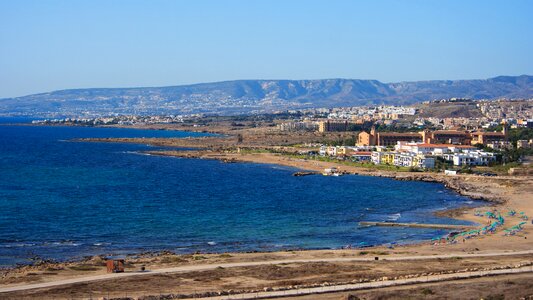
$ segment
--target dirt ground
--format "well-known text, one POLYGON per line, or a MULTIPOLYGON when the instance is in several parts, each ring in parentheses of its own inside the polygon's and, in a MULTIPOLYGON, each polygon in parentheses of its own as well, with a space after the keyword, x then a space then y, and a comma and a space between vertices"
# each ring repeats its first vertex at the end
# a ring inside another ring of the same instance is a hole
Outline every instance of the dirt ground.
POLYGON ((355 300, 359 299, 364 300, 421 299, 470 299, 474 300, 483 299, 489 300, 518 299, 533 299, 533 274, 510 275, 506 275, 482 278, 470 279, 440 283, 433 283, 412 285, 360 291, 337 293, 304 296, 285 298, 277 298, 285 300, 313 300, 317 299, 330 300, 355 300))
POLYGON ((533 264, 533 255, 521 255, 519 256, 433 259, 415 263, 409 260, 401 261, 371 261, 345 262, 283 263, 259 266, 226 268, 217 268, 213 270, 178 273, 136 276, 110 280, 81 283, 49 288, 7 293, 1 294, 0 299, 18 299, 22 297, 34 298, 65 299, 78 299, 94 297, 138 297, 148 295, 173 294, 192 294, 197 292, 239 290, 247 290, 312 285, 326 282, 341 284, 363 279, 373 280, 385 277, 392 278, 415 274, 425 274, 452 271, 511 266, 519 264, 533 264))

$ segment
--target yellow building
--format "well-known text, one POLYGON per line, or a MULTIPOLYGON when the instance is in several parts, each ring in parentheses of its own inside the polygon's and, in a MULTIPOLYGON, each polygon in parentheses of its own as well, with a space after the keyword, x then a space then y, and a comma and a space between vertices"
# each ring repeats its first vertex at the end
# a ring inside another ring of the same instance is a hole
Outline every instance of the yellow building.
POLYGON ((384 153, 383 157, 382 158, 382 163, 385 164, 390 164, 390 165, 394 164, 395 157, 395 153, 384 153))

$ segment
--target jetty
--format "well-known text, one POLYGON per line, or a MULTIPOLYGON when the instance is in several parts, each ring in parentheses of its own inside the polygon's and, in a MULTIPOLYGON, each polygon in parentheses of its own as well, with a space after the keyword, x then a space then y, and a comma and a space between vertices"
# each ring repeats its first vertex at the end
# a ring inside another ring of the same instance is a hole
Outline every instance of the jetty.
POLYGON ((364 226, 378 226, 401 227, 408 227, 425 228, 448 229, 456 229, 461 230, 475 228, 475 226, 467 225, 444 224, 436 224, 414 223, 408 223, 386 222, 359 222, 359 225, 364 226))

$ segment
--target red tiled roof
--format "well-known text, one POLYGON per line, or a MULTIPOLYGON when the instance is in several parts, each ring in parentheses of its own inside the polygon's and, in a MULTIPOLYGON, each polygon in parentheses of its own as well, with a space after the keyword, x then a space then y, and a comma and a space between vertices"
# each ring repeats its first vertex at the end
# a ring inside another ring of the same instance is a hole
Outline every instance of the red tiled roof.
POLYGON ((393 136, 391 137, 398 136, 415 137, 421 137, 422 135, 418 133, 405 133, 387 132, 381 132, 379 133, 378 133, 380 137, 384 137, 393 136))
POLYGON ((505 135, 501 132, 473 132, 472 135, 477 135, 494 136, 503 136, 505 135))
POLYGON ((468 145, 464 145, 446 144, 434 144, 422 143, 424 144, 408 145, 411 146, 425 147, 442 148, 450 147, 461 148, 476 148, 476 147, 468 145))
POLYGON ((464 131, 448 130, 436 130, 438 131, 434 131, 433 134, 437 134, 454 135, 468 135, 468 133, 464 131))
POLYGON ((358 151, 353 153, 355 154, 353 155, 371 155, 372 152, 362 151, 358 151))
POLYGON ((475 146, 465 145, 452 145, 449 147, 462 148, 476 148, 475 146))

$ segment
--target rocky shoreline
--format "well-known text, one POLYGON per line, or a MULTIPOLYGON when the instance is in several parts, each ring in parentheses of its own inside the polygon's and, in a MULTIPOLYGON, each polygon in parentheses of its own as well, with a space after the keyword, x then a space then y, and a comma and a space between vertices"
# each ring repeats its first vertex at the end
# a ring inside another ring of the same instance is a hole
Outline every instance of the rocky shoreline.
POLYGON ((453 177, 435 176, 430 173, 418 175, 413 175, 395 174, 390 176, 388 175, 381 176, 392 178, 396 180, 403 181, 418 181, 438 183, 444 184, 445 187, 456 192, 461 195, 469 198, 474 200, 478 200, 490 202, 497 204, 505 204, 505 200, 492 194, 491 194, 484 190, 472 185, 466 184, 461 177, 453 177))

